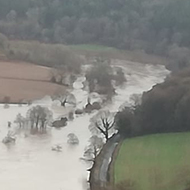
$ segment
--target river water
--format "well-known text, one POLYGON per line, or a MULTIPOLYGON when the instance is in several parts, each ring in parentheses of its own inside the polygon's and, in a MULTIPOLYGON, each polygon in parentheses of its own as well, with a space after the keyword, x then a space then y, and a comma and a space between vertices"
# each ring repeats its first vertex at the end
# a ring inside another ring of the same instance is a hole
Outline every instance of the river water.
MULTIPOLYGON (((87 114, 78 116, 65 127, 59 130, 52 128, 48 128, 47 132, 43 134, 31 134, 26 131, 17 131, 17 139, 15 144, 5 145, 0 142, 0 189, 5 190, 83 190, 87 189, 86 182, 88 175, 87 169, 88 165, 80 159, 83 155, 84 150, 92 133, 88 129, 89 121, 93 114, 87 114), (67 135, 70 133, 74 133, 79 139, 79 145, 73 146, 67 144, 67 135), (56 144, 59 144, 63 147, 61 152, 52 151, 51 147, 56 144)), ((124 61, 114 60, 115 64, 120 65, 124 69, 127 79, 127 83, 116 90, 117 94, 113 99, 113 102, 105 107, 111 111, 117 111, 121 104, 128 100, 131 94, 138 93, 149 90, 154 84, 162 82, 165 77, 169 72, 163 66, 157 65, 156 66, 124 61)), ((16 130, 16 125, 14 122, 17 114, 20 113, 25 116, 28 109, 37 104, 46 106, 54 112, 54 118, 58 117, 67 111, 53 103, 50 98, 46 97, 44 99, 34 102, 33 105, 27 106, 10 105, 9 109, 5 109, 3 105, 0 105, 0 141, 4 138, 8 131, 7 122, 11 121, 12 125, 10 130, 16 130)), ((82 89, 81 82, 85 79, 82 77, 75 82, 73 91, 71 92, 76 96, 77 102, 77 106, 80 108, 84 106, 87 100, 88 93, 82 89)))

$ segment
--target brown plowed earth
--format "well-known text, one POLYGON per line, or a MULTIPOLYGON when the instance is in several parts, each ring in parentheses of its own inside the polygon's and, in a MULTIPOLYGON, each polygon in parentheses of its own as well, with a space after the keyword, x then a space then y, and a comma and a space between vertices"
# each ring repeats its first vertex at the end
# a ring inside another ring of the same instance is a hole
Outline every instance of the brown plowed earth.
POLYGON ((63 89, 65 89, 65 87, 55 84, 51 83, 50 80, 51 74, 51 69, 47 67, 44 67, 28 63, 20 62, 16 62, 0 61, 0 102, 3 102, 4 97, 6 96, 10 97, 10 102, 14 103, 23 101, 24 100, 33 100, 42 98, 47 95, 52 95, 56 91, 63 89))

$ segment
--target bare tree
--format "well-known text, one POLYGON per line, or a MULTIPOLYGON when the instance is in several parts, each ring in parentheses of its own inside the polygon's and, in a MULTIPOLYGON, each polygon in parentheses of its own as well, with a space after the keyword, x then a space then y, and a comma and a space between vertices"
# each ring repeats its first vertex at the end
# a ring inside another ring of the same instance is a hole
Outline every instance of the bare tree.
POLYGON ((24 125, 26 124, 26 118, 24 117, 19 113, 16 117, 15 121, 13 122, 17 124, 19 124, 17 125, 21 128, 25 126, 24 125))
POLYGON ((68 104, 73 105, 75 106, 76 104, 76 100, 75 96, 67 91, 61 90, 63 91, 58 90, 60 91, 55 92, 53 96, 52 95, 52 100, 58 100, 61 104, 61 106, 65 107, 67 103, 68 104))
POLYGON ((31 128, 35 128, 34 127, 42 129, 46 128, 47 123, 52 119, 52 112, 47 108, 39 106, 36 106, 34 107, 29 110, 28 109, 27 116, 31 125, 31 128))
POLYGON ((103 142, 102 138, 99 137, 95 135, 91 137, 89 141, 90 143, 88 147, 86 148, 83 157, 84 155, 84 160, 92 162, 95 162, 95 158, 97 157, 101 150, 103 146, 103 142))
POLYGON ((107 110, 103 110, 99 112, 96 115, 90 119, 91 123, 89 127, 89 128, 91 131, 92 132, 99 133, 103 135, 105 137, 106 141, 108 141, 110 136, 112 135, 115 130, 114 123, 115 125, 115 117, 114 119, 115 114, 110 112, 107 110))

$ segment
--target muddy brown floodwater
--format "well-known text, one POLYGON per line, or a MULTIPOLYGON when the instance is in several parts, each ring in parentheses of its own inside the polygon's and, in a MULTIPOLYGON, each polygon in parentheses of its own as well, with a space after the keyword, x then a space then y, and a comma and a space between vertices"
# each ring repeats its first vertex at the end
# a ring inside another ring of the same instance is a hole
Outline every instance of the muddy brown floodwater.
MULTIPOLYGON (((84 149, 88 144, 88 140, 91 135, 88 128, 90 118, 92 117, 92 114, 87 114, 78 116, 65 127, 59 130, 52 128, 48 128, 47 133, 43 134, 31 134, 27 131, 17 130, 14 121, 18 113, 25 115, 28 109, 32 106, 38 104, 46 106, 54 112, 54 118, 56 118, 65 112, 65 111, 50 100, 51 99, 47 97, 43 99, 35 102, 30 106, 24 106, 20 107, 16 105, 11 105, 9 109, 4 109, 3 105, 0 106, 0 141, 6 135, 8 130, 7 125, 8 120, 12 122, 11 130, 16 130, 16 132, 17 139, 15 144, 9 145, 0 144, 0 189, 5 190, 83 190, 87 189, 86 182, 88 175, 87 169, 88 165, 79 159, 83 156, 84 149), (67 144, 67 135, 74 132, 80 141, 79 145, 72 146, 67 144), (63 147, 61 152, 52 151, 51 147, 56 144, 59 144, 63 147)), ((124 68, 128 83, 124 86, 117 89, 117 95, 113 98, 113 103, 108 105, 107 108, 111 111, 117 111, 121 104, 123 104, 128 99, 131 94, 138 93, 148 90, 155 84, 162 82, 165 77, 169 72, 163 66, 155 65, 145 65, 138 63, 116 61, 115 64, 119 64, 124 68)), ((75 83, 73 93, 77 99, 77 105, 79 108, 85 105, 87 98, 87 92, 81 89, 83 88, 81 82, 85 79, 81 76, 75 83)))

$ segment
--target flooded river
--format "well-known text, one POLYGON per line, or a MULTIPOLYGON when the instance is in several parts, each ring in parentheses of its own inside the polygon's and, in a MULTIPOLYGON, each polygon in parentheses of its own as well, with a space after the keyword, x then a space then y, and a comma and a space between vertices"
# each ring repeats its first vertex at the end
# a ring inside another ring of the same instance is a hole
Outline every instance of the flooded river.
MULTIPOLYGON (((92 116, 91 114, 79 115, 65 127, 59 130, 52 128, 48 128, 47 133, 43 134, 38 134, 32 135, 22 131, 17 133, 17 139, 15 144, 9 145, 0 144, 0 189, 5 190, 86 190, 86 180, 88 176, 87 168, 88 168, 87 164, 80 160, 83 155, 84 149, 88 144, 91 134, 88 128, 89 120, 92 116), (79 145, 73 146, 67 144, 67 135, 70 133, 74 133, 79 139, 79 145), (62 152, 56 152, 51 150, 51 147, 56 144, 60 144, 63 147, 62 152)), ((106 107, 111 111, 117 111, 121 104, 122 104, 128 99, 131 94, 138 93, 148 90, 155 84, 162 82, 165 77, 169 72, 162 66, 145 65, 137 63, 125 62, 115 61, 115 64, 120 64, 126 73, 127 81, 126 85, 117 89, 117 95, 113 98, 113 102, 106 107)), ((7 122, 12 121, 12 129, 13 131, 16 125, 13 121, 15 120, 17 114, 20 113, 25 116, 28 109, 34 105, 20 107, 16 105, 12 105, 6 110, 3 105, 0 105, 0 141, 4 138, 8 131, 7 122)), ((81 76, 74 85, 74 89, 72 92, 76 97, 77 101, 77 105, 79 108, 84 106, 87 100, 88 93, 82 89, 82 83, 83 79, 81 76)), ((47 97, 42 100, 33 103, 46 106, 54 112, 54 118, 58 118, 64 110, 53 104, 49 97, 47 97)))

